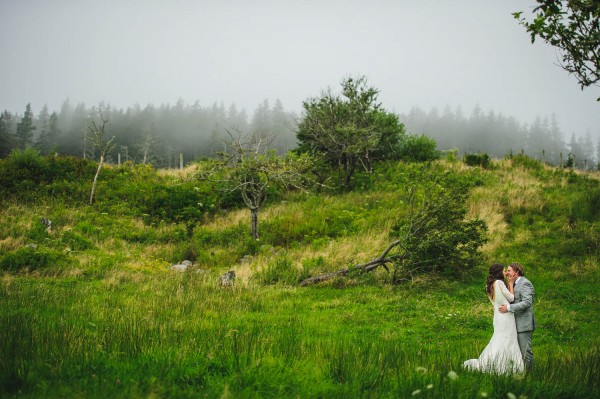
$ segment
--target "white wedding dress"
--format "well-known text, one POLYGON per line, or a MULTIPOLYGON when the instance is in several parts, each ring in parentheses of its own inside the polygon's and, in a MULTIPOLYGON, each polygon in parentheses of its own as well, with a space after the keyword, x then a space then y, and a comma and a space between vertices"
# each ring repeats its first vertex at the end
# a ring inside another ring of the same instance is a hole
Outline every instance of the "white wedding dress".
POLYGON ((468 369, 500 374, 517 373, 524 371, 524 365, 517 339, 517 333, 514 314, 509 312, 505 313, 501 313, 498 309, 501 304, 509 304, 514 298, 505 285, 501 280, 497 280, 494 284, 494 300, 492 301, 494 310, 493 322, 494 332, 490 341, 479 357, 478 359, 471 359, 464 362, 463 366, 468 369))

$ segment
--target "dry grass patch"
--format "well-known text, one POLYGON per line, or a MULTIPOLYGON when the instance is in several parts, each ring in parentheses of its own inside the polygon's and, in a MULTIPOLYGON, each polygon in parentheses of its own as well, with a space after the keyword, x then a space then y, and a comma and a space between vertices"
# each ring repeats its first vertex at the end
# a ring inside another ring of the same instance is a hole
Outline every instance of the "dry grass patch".
POLYGON ((486 224, 489 232, 487 232, 489 241, 481 248, 484 253, 491 253, 503 242, 508 231, 508 225, 505 220, 505 216, 501 202, 493 189, 488 187, 476 187, 473 191, 469 200, 467 216, 470 218, 477 218, 483 220, 486 224))
POLYGON ((540 211, 543 207, 545 203, 541 193, 542 183, 537 179, 529 174, 528 171, 522 168, 513 168, 510 173, 499 173, 500 176, 504 183, 498 196, 502 195, 508 209, 512 211, 527 210, 531 210, 540 211))
POLYGON ((18 237, 14 238, 14 237, 9 236, 4 239, 0 241, 0 250, 13 251, 25 245, 23 237, 18 237))
MULTIPOLYGON (((244 223, 249 225, 250 221, 250 212, 246 209, 235 210, 229 211, 223 214, 220 214, 208 222, 203 226, 212 230, 220 231, 230 227, 239 225, 240 223, 244 223)), ((264 218, 263 213, 259 213, 259 225, 262 216, 264 218)))
POLYGON ((580 261, 576 261, 571 264, 569 268, 571 274, 578 275, 585 275, 598 270, 599 264, 600 262, 598 258, 589 256, 580 261))
POLYGON ((182 169, 175 168, 167 169, 157 169, 157 175, 162 177, 181 178, 185 178, 192 177, 198 170, 198 165, 192 164, 187 166, 182 169))
POLYGON ((520 229, 515 231, 513 239, 513 243, 517 245, 521 245, 531 241, 533 236, 531 231, 527 229, 520 229))

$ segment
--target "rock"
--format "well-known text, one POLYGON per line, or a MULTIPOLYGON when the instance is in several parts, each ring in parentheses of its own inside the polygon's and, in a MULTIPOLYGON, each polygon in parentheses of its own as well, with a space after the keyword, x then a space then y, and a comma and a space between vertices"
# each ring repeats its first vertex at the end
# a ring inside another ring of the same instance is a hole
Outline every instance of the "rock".
POLYGON ((176 264, 171 266, 171 269, 177 271, 182 271, 180 272, 186 271, 189 266, 185 264, 176 264))
POLYGON ((40 222, 41 222, 42 226, 43 224, 47 229, 48 234, 51 230, 51 227, 52 221, 46 218, 41 218, 40 222))
POLYGON ((227 272, 220 276, 220 285, 223 286, 229 286, 233 285, 236 276, 235 271, 232 270, 227 272))
POLYGON ((253 260, 253 256, 249 255, 245 255, 241 260, 241 264, 243 265, 251 263, 253 260))
POLYGON ((172 271, 173 270, 180 271, 187 271, 185 270, 190 269, 193 267, 193 263, 192 262, 188 260, 185 260, 177 264, 171 266, 172 271))

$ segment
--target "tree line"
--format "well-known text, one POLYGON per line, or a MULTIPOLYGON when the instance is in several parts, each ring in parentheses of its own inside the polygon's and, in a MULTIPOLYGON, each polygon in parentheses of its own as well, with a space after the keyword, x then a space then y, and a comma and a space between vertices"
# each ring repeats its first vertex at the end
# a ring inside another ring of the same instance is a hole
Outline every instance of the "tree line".
MULTIPOLYGON (((318 98, 305 101, 302 116, 286 110, 278 99, 271 107, 268 99, 259 104, 250 117, 233 104, 227 107, 222 103, 204 107, 197 102, 190 105, 180 100, 175 105, 147 106, 143 108, 138 105, 125 109, 116 109, 104 104, 88 107, 81 103, 73 106, 66 100, 59 111, 50 113, 46 106, 35 116, 31 104, 27 104, 23 114, 12 113, 6 110, 0 114, 0 158, 4 158, 14 149, 37 148, 42 155, 55 153, 99 160, 99 155, 89 139, 88 130, 91 123, 99 118, 100 112, 109 122, 106 135, 115 137, 115 148, 107 157, 106 161, 116 163, 117 159, 168 168, 178 166, 180 153, 188 161, 204 157, 212 157, 217 151, 227 151, 228 131, 249 132, 274 136, 273 147, 280 154, 299 147, 307 150, 307 126, 320 124, 322 119, 316 119, 317 109, 332 110, 322 105, 333 99, 330 90, 318 98)), ((554 165, 571 163, 579 169, 597 168, 600 161, 600 142, 595 144, 589 131, 583 136, 572 135, 567 141, 554 116, 536 119, 532 124, 521 124, 516 118, 491 111, 486 112, 477 105, 467 118, 459 107, 454 110, 447 107, 441 112, 436 107, 427 112, 415 106, 408 114, 397 115, 387 112, 376 112, 368 115, 374 122, 368 121, 370 126, 378 126, 376 132, 363 129, 367 121, 355 120, 346 126, 345 136, 362 135, 368 139, 356 141, 355 145, 333 140, 326 142, 327 135, 318 133, 320 150, 326 155, 332 151, 349 152, 338 159, 345 178, 349 179, 357 167, 366 165, 381 156, 381 151, 364 151, 364 147, 375 138, 374 133, 402 125, 401 130, 430 137, 434 140, 440 150, 456 149, 462 153, 484 153, 501 158, 512 153, 522 153, 554 165)), ((332 117, 324 114, 318 117, 332 121, 332 117)), ((396 144, 381 142, 382 147, 396 144)), ((338 111, 352 114, 352 109, 338 111)), ((381 106, 373 103, 374 110, 381 106)), ((397 135, 384 135, 384 139, 397 135)), ((347 91, 348 96, 356 95, 347 91)))
POLYGON ((174 105, 169 104, 158 107, 149 104, 143 108, 138 105, 125 109, 116 109, 107 104, 89 107, 82 103, 72 106, 67 99, 58 112, 50 112, 46 106, 35 116, 31 104, 27 104, 24 113, 20 115, 6 110, 0 115, 0 157, 4 159, 13 149, 22 150, 31 147, 38 149, 42 155, 55 154, 76 156, 85 158, 98 159, 99 155, 89 139, 89 126, 95 121, 102 119, 108 120, 106 135, 115 137, 115 149, 107 157, 107 162, 116 163, 118 153, 123 162, 148 163, 158 167, 174 167, 179 164, 179 154, 189 161, 199 158, 212 156, 216 151, 222 151, 227 137, 226 129, 241 131, 266 132, 276 137, 272 145, 280 153, 296 147, 295 128, 297 116, 292 112, 286 111, 278 99, 272 106, 267 99, 259 104, 250 118, 244 109, 239 109, 233 104, 227 107, 223 103, 205 107, 196 102, 190 105, 181 100, 174 105))
POLYGON ((550 118, 537 117, 532 124, 521 124, 516 118, 492 111, 486 112, 476 105, 470 116, 465 116, 460 106, 454 110, 447 106, 441 113, 436 107, 427 112, 415 106, 408 114, 401 115, 401 119, 409 131, 425 134, 435 139, 440 150, 458 149, 462 153, 486 153, 493 157, 502 158, 508 155, 521 153, 553 165, 561 165, 561 153, 563 167, 570 159, 575 167, 582 169, 597 168, 600 161, 600 141, 595 145, 590 132, 578 137, 573 132, 567 141, 553 114, 550 118))

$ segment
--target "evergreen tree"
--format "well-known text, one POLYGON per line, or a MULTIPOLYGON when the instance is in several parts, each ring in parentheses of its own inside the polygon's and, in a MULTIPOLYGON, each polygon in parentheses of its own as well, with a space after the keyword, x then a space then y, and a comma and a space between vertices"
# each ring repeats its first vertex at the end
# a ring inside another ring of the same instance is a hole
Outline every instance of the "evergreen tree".
POLYGON ((570 151, 569 155, 572 160, 572 167, 577 168, 582 168, 583 164, 584 155, 580 140, 578 140, 576 135, 572 132, 569 148, 570 146, 570 151))
POLYGON ((275 137, 275 146, 278 151, 283 154, 292 149, 297 148, 297 141, 295 133, 297 127, 294 116, 285 112, 282 102, 278 98, 271 110, 271 130, 275 137))
POLYGON ((271 116, 269 103, 266 98, 256 109, 252 118, 251 125, 251 129, 253 133, 260 135, 272 135, 271 128, 272 124, 271 120, 271 116))
POLYGON ((15 143, 15 137, 13 131, 13 118, 11 114, 6 110, 0 115, 0 158, 6 157, 14 147, 15 143))
POLYGON ((36 128, 39 133, 39 135, 36 141, 36 146, 40 151, 42 155, 47 155, 50 149, 51 145, 48 139, 49 117, 48 109, 45 104, 43 108, 40 112, 36 121, 36 128))
POLYGON ((597 166, 596 168, 599 172, 600 170, 600 137, 598 137, 598 139, 596 151, 596 160, 597 166))
POLYGON ((551 135, 550 131, 550 127, 547 118, 542 119, 538 116, 529 130, 527 136, 527 140, 525 148, 526 153, 532 157, 541 160, 543 147, 548 141, 551 135))
POLYGON ((57 148, 58 143, 58 139, 60 135, 59 124, 58 116, 56 112, 54 112, 50 115, 47 136, 47 140, 49 144, 49 151, 57 148))
POLYGON ((33 113, 31 109, 31 103, 28 103, 23 118, 22 116, 21 122, 17 124, 17 149, 23 150, 30 146, 33 142, 33 131, 37 129, 34 125, 33 117, 33 113))
POLYGON ((567 152, 564 143, 563 134, 560 129, 555 115, 553 114, 550 121, 549 136, 545 143, 543 148, 545 156, 544 162, 554 165, 559 165, 560 161, 560 154, 566 154, 567 152))
POLYGON ((582 150, 582 168, 590 169, 592 166, 594 158, 594 146, 591 135, 589 129, 584 136, 580 137, 580 146, 582 150))

